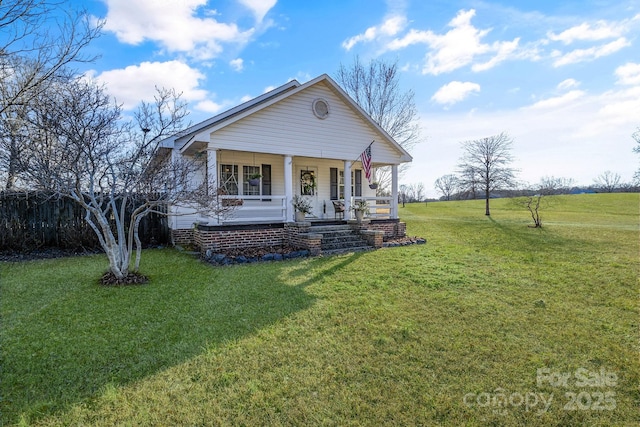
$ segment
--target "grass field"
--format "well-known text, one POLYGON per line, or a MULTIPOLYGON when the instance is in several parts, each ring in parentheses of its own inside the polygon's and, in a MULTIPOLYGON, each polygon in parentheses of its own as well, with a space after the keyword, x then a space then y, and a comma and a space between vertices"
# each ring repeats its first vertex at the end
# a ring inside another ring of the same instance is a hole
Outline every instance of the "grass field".
POLYGON ((102 288, 96 281, 107 265, 104 256, 0 264, 1 364, 0 404, 4 424, 39 425, 441 425, 624 426, 640 424, 639 301, 639 194, 554 196, 543 212, 543 229, 529 228, 529 214, 508 200, 492 200, 492 218, 485 218, 483 201, 449 202, 409 205, 400 211, 410 234, 427 238, 427 244, 322 258, 214 268, 175 250, 153 250, 143 253, 142 266, 152 283, 140 287, 102 288))

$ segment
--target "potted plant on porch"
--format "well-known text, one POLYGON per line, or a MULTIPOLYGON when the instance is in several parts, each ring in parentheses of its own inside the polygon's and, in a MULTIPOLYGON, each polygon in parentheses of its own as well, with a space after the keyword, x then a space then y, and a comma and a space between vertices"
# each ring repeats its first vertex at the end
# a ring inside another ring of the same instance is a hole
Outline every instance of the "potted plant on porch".
POLYGON ((296 222, 300 222, 304 221, 306 214, 311 214, 312 210, 312 206, 310 200, 299 195, 294 195, 292 200, 292 204, 294 208, 295 212, 295 218, 296 222))
POLYGON ((351 206, 351 210, 353 210, 355 214, 357 222, 361 222, 364 217, 365 214, 369 214, 369 206, 366 200, 358 200, 351 206))
POLYGON ((256 173, 249 176, 249 184, 252 186, 258 186, 262 177, 263 176, 259 173, 256 173))
POLYGON ((379 185, 380 184, 376 181, 374 181, 370 183, 369 186, 370 189, 377 189, 379 185))

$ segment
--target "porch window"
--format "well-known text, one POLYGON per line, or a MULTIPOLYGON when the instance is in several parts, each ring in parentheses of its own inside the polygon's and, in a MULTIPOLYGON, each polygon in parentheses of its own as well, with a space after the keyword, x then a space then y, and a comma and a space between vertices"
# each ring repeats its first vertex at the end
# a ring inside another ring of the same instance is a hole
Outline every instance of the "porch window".
POLYGON ((238 165, 220 164, 220 176, 219 187, 223 189, 228 195, 238 195, 238 165))
MULTIPOLYGON (((330 168, 330 200, 344 199, 344 171, 336 168, 330 168)), ((362 170, 358 169, 351 170, 351 194, 355 197, 362 197, 362 170)))
POLYGON ((330 168, 330 199, 333 200, 337 200, 339 194, 338 189, 339 185, 338 180, 338 169, 336 168, 330 168))
MULTIPOLYGON (((262 181, 261 179, 262 187, 262 195, 272 195, 272 172, 271 174, 272 169, 270 164, 262 164, 262 181)), ((263 199, 263 201, 272 201, 268 198, 263 199)))
POLYGON ((252 175, 260 174, 260 166, 243 166, 243 195, 253 196, 254 195, 260 195, 260 185, 250 185, 249 180, 252 175))

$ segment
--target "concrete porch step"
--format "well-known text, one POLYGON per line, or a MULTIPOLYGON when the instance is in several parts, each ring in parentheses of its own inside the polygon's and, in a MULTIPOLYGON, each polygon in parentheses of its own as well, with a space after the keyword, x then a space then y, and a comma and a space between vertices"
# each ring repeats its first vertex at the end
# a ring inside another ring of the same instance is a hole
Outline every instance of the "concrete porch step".
POLYGON ((310 229, 311 232, 318 233, 342 232, 352 232, 351 226, 344 224, 339 225, 312 225, 310 229))
POLYGON ((309 232, 322 234, 321 247, 322 254, 344 253, 354 251, 369 250, 373 248, 367 244, 363 238, 347 224, 334 224, 330 225, 313 225, 309 232))
POLYGON ((324 233, 322 234, 323 238, 323 241, 342 240, 349 240, 354 238, 356 239, 360 239, 359 235, 351 232, 345 233, 335 233, 331 232, 333 233, 324 233))

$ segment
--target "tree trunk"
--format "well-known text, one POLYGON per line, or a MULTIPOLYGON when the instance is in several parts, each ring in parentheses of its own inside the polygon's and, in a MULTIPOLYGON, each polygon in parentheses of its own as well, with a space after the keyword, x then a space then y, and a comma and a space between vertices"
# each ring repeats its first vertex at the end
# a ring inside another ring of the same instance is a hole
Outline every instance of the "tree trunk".
POLYGON ((486 216, 490 216, 490 191, 488 190, 486 190, 485 195, 486 206, 486 210, 485 214, 486 216))
POLYGON ((14 188, 17 172, 18 167, 16 166, 17 161, 14 154, 10 152, 10 155, 6 181, 5 190, 9 191, 14 188))

